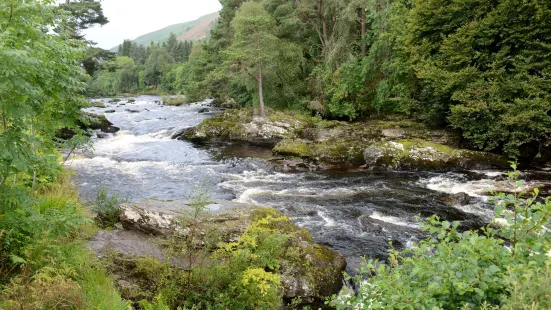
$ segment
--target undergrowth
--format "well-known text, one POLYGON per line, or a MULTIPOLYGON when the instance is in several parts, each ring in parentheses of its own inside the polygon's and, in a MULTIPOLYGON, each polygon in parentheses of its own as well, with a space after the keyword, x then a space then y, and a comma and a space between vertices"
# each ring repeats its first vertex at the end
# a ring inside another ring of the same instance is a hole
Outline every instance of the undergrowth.
POLYGON ((54 182, 44 185, 16 208, 12 205, 1 204, 0 217, 0 308, 8 310, 15 309, 95 309, 117 310, 130 309, 128 303, 122 299, 115 289, 113 281, 107 273, 104 267, 87 247, 86 241, 97 229, 80 203, 67 172, 59 175, 54 182))

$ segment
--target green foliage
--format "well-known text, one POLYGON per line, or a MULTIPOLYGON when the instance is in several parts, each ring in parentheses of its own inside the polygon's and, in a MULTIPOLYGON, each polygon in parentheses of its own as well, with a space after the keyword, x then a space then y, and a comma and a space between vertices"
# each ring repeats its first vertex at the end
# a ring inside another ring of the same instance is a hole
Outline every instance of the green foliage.
POLYGON ((251 224, 241 236, 234 242, 223 241, 225 237, 215 233, 217 227, 210 227, 205 206, 208 205, 209 197, 204 193, 196 196, 193 202, 194 207, 182 217, 182 225, 187 228, 187 234, 171 242, 171 257, 185 258, 186 265, 191 267, 185 270, 151 259, 138 260, 137 266, 132 272, 142 278, 151 281, 147 286, 155 289, 156 297, 149 301, 140 302, 143 309, 154 307, 166 309, 280 309, 283 301, 281 296, 282 290, 279 273, 282 259, 299 264, 305 263, 301 257, 307 254, 293 244, 293 238, 299 238, 302 232, 293 225, 287 217, 272 209, 259 209, 253 212, 251 224))
POLYGON ((97 65, 100 70, 93 71, 92 78, 88 80, 87 94, 94 97, 111 96, 119 94, 158 93, 158 91, 173 93, 177 89, 181 91, 181 87, 175 88, 177 76, 177 65, 188 61, 194 44, 189 41, 177 41, 176 36, 171 34, 168 41, 164 45, 152 44, 147 48, 127 39, 119 47, 118 57, 111 59, 106 59, 97 65))
POLYGON ((82 35, 82 31, 96 25, 104 25, 109 22, 103 13, 103 10, 100 1, 88 0, 70 0, 59 4, 59 8, 70 13, 70 17, 68 21, 68 25, 73 33, 70 35, 75 39, 83 40, 84 36, 82 35))
POLYGON ((119 222, 120 211, 119 209, 120 205, 128 201, 127 199, 120 197, 119 193, 115 192, 109 193, 109 189, 102 187, 97 193, 95 203, 92 208, 92 211, 96 213, 96 217, 95 219, 97 223, 100 227, 111 227, 115 224, 119 222))
POLYGON ((76 129, 79 116, 79 108, 86 103, 79 94, 83 89, 84 72, 81 67, 82 45, 78 42, 67 39, 67 34, 62 32, 58 35, 46 32, 44 28, 53 27, 64 22, 67 16, 55 14, 54 9, 48 2, 32 4, 25 1, 12 1, 0 3, 0 63, 4 64, 0 68, 0 200, 6 200, 9 189, 7 183, 8 179, 19 174, 30 173, 39 178, 39 168, 50 166, 58 159, 53 142, 57 130, 66 127, 76 129))
POLYGON ((502 152, 514 158, 526 146, 542 150, 550 144, 549 64, 551 28, 549 22, 550 4, 539 0, 475 1, 391 1, 385 0, 303 1, 279 0, 247 1, 224 1, 219 21, 212 31, 210 40, 201 46, 196 58, 178 68, 170 79, 173 91, 183 92, 191 98, 216 97, 223 104, 240 107, 258 104, 261 97, 258 93, 261 83, 267 105, 277 108, 308 109, 327 118, 347 118, 351 120, 378 114, 405 114, 422 120, 433 126, 446 126, 460 131, 473 148, 502 152))
POLYGON ((2 286, 0 293, 0 308, 5 309, 45 309, 53 307, 91 309, 129 309, 129 304, 123 301, 115 289, 112 280, 88 249, 85 240, 94 231, 90 221, 79 204, 77 195, 66 174, 62 176, 42 189, 39 195, 34 198, 31 205, 6 212, 2 209, 0 225, 0 282, 2 286))
MULTIPOLYGON (((88 17, 76 16, 84 12, 67 15, 50 1, 32 1, 15 0, 0 2, 0 111, 0 309, 129 309, 129 305, 118 295, 111 280, 89 251, 83 239, 91 236, 85 234, 93 229, 61 164, 58 148, 69 146, 72 150, 86 146, 89 140, 80 135, 62 144, 55 137, 59 129, 67 129, 79 133, 80 109, 88 104, 83 97, 85 74, 81 63, 85 44, 74 40, 79 30, 92 23, 100 22, 94 17, 97 11, 85 9, 88 17)), ((82 1, 82 5, 100 5, 95 1, 82 1)), ((68 1, 64 7, 77 9, 68 1)))
POLYGON ((500 1, 450 1, 433 0, 429 1, 418 1, 411 11, 408 38, 416 71, 421 82, 426 85, 425 97, 439 98, 434 107, 429 107, 429 112, 436 110, 435 117, 442 119, 448 118, 450 126, 462 130, 464 136, 480 149, 490 150, 503 149, 507 154, 517 156, 519 147, 527 143, 548 144, 551 118, 548 114, 550 107, 550 74, 547 55, 551 52, 551 21, 545 17, 551 14, 551 4, 546 1, 520 1, 516 0, 500 1))
POLYGON ((513 164, 514 171, 509 174, 509 179, 514 189, 514 194, 500 194, 496 196, 496 216, 494 223, 477 231, 458 232, 459 222, 440 221, 435 215, 424 222, 423 229, 431 235, 414 247, 400 252, 391 249, 388 264, 382 264, 372 260, 365 262, 358 277, 360 289, 357 295, 343 295, 335 297, 330 303, 338 309, 346 309, 358 306, 369 309, 479 309, 492 309, 496 307, 511 309, 527 308, 534 309, 545 309, 551 296, 549 289, 549 275, 551 240, 551 234, 546 227, 551 219, 551 202, 548 197, 545 201, 537 200, 538 190, 534 191, 531 197, 525 199, 519 189, 522 184, 518 179, 519 173, 513 164), (537 282, 543 286, 535 290, 532 289, 536 275, 541 275, 537 282), (370 276, 367 280, 362 282, 364 275, 370 276))
POLYGON ((231 28, 234 34, 233 44, 221 54, 224 61, 223 68, 230 72, 219 72, 219 76, 225 74, 243 89, 246 89, 249 95, 255 94, 254 98, 259 98, 253 101, 256 105, 260 105, 261 114, 264 110, 264 101, 266 97, 268 105, 288 105, 289 101, 281 103, 281 99, 293 100, 294 94, 294 88, 285 87, 292 81, 297 81, 299 70, 300 49, 293 43, 280 39, 276 36, 277 28, 275 19, 268 14, 260 4, 250 1, 242 4, 231 24, 231 28))

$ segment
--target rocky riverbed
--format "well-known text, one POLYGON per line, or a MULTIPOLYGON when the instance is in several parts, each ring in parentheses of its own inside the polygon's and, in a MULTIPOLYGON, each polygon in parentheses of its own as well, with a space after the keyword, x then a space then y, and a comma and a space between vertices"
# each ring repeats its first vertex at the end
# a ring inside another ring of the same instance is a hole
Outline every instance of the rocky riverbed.
MULTIPOLYGON (((464 228, 475 228, 487 222, 492 216, 492 207, 487 198, 493 190, 507 191, 511 188, 506 179, 506 161, 500 156, 458 149, 459 139, 453 133, 431 129, 405 120, 380 120, 369 123, 329 122, 307 116, 273 112, 265 119, 254 118, 251 111, 231 111, 223 113, 205 102, 177 107, 160 105, 159 97, 141 96, 133 103, 100 101, 104 104, 89 108, 86 112, 99 115, 121 131, 93 135, 94 151, 90 153, 79 153, 67 163, 76 171, 75 181, 84 200, 93 201, 98 190, 105 187, 138 204, 144 200, 177 201, 190 198, 199 188, 208 191, 213 200, 276 208, 290 218, 296 226, 307 230, 315 243, 321 244, 346 257, 348 273, 359 267, 360 257, 385 259, 389 241, 398 249, 410 246, 423 237, 417 216, 425 217, 436 214, 445 219, 462 221, 464 228)), ((158 248, 157 238, 147 234, 131 235, 127 229, 119 229, 112 232, 102 232, 97 236, 95 246, 102 249, 107 242, 130 256, 142 252, 152 256, 163 254, 158 248)), ((547 170, 525 171, 521 177, 527 180, 526 189, 540 187, 548 194, 550 174, 547 170)))

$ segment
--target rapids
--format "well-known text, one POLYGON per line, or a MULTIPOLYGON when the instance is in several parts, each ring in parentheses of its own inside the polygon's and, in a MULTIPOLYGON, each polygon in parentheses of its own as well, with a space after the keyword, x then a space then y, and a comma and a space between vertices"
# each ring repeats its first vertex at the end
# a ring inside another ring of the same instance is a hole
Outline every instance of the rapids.
MULTIPOLYGON (((122 131, 102 139, 93 138, 94 153, 81 153, 71 159, 69 165, 76 173, 75 182, 84 201, 93 201, 98 190, 104 186, 135 202, 145 198, 172 199, 187 199, 199 188, 210 191, 212 197, 275 207, 291 217, 296 224, 309 230, 317 242, 327 245, 347 257, 350 271, 359 266, 360 257, 384 259, 390 242, 398 249, 409 246, 424 236, 419 229, 417 215, 424 217, 437 214, 443 219, 464 221, 466 228, 475 227, 491 219, 492 208, 488 201, 488 191, 504 188, 505 171, 467 171, 442 173, 428 172, 372 172, 359 169, 354 171, 319 171, 286 173, 277 165, 269 162, 270 153, 264 149, 236 145, 199 147, 187 142, 170 139, 176 130, 197 125, 206 118, 218 113, 213 107, 209 113, 198 113, 209 101, 179 107, 163 106, 156 103, 161 98, 153 96, 136 97, 136 103, 108 103, 104 98, 105 108, 90 108, 85 111, 100 114, 108 110, 116 111, 104 115, 122 131), (449 203, 449 194, 463 193, 471 195, 470 203, 463 205, 449 203)), ((526 174, 529 184, 539 184, 549 179, 550 174, 543 170, 533 174, 526 174)))

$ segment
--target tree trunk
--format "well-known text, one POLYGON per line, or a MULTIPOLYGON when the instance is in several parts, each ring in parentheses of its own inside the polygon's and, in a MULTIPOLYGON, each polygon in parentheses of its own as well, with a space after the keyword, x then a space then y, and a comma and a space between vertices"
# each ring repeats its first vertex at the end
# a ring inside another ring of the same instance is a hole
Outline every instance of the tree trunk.
POLYGON ((361 8, 361 33, 361 49, 362 57, 365 57, 366 55, 367 50, 366 41, 366 12, 365 8, 361 8))
POLYGON ((262 61, 259 61, 258 65, 259 69, 258 85, 259 87, 259 99, 260 111, 261 117, 266 117, 264 105, 263 88, 262 68, 262 61))

